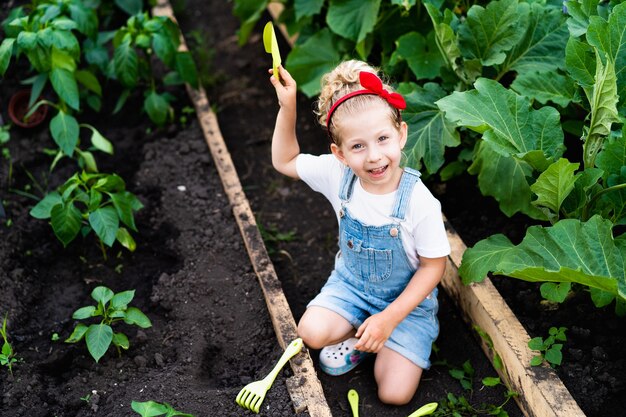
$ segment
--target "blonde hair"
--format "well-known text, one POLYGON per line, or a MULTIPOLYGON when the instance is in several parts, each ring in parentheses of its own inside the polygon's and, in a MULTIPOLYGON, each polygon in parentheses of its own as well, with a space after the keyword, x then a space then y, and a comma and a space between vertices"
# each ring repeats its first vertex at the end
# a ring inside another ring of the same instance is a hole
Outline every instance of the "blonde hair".
MULTIPOLYGON (((318 118, 318 122, 326 128, 328 112, 337 100, 351 92, 363 89, 359 81, 359 72, 364 71, 378 75, 378 69, 362 61, 354 60, 349 60, 341 63, 333 70, 323 76, 321 81, 322 87, 314 112, 318 118)), ((358 95, 347 100, 337 107, 332 116, 331 122, 328 127, 330 139, 339 146, 341 142, 337 134, 342 119, 351 115, 357 114, 365 109, 374 102, 388 103, 378 95, 358 95)), ((402 121, 398 110, 388 104, 389 115, 394 125, 399 129, 402 121)), ((394 89, 383 80, 383 88, 390 92, 394 89)))

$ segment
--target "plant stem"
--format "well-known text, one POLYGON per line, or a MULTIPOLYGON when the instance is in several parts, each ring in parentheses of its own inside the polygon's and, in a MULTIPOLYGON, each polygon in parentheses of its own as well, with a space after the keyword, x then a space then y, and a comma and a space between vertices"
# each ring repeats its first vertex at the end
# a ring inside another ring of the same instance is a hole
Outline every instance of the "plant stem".
POLYGON ((610 192, 626 188, 626 183, 622 183, 617 185, 606 188, 600 191, 594 195, 591 199, 588 204, 586 204, 583 210, 583 215, 582 217, 584 221, 588 220, 588 213, 589 209, 593 206, 600 196, 609 192, 610 192))

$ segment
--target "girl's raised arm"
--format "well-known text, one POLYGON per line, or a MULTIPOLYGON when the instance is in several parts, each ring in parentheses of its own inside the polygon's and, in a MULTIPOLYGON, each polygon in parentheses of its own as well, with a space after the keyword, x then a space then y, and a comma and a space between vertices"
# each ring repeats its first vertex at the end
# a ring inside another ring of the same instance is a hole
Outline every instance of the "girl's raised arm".
MULTIPOLYGON (((296 157, 300 154, 300 149, 296 135, 296 94, 297 86, 295 81, 287 71, 280 65, 278 69, 280 77, 280 81, 273 76, 269 79, 276 91, 280 107, 276 120, 272 141, 272 164, 277 171, 292 178, 298 179, 296 168, 296 157)), ((268 72, 273 73, 271 69, 268 72)))

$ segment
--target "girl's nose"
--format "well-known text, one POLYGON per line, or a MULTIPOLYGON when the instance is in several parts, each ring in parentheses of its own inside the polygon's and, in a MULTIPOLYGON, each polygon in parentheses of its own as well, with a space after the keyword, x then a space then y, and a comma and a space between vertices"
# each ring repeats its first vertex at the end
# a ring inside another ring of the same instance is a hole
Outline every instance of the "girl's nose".
POLYGON ((381 159, 382 155, 379 149, 375 146, 369 148, 368 157, 368 161, 373 162, 375 162, 381 159))

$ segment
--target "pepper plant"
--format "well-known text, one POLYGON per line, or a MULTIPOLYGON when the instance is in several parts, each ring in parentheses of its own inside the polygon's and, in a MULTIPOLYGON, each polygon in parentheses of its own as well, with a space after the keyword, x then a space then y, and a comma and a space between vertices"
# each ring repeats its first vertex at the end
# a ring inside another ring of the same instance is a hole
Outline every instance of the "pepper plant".
POLYGON ((163 80, 165 84, 175 84, 186 82, 197 89, 198 83, 197 69, 189 52, 185 51, 177 51, 180 44, 180 32, 176 24, 168 18, 161 16, 151 17, 146 13, 138 13, 127 20, 126 25, 116 31, 112 41, 114 49, 114 55, 112 63, 113 72, 109 75, 114 77, 125 87, 125 91, 121 94, 116 107, 116 111, 120 110, 133 89, 141 85, 145 87, 144 98, 144 109, 152 121, 159 126, 163 125, 169 120, 173 120, 173 110, 170 103, 173 99, 171 95, 159 92, 156 78, 152 65, 152 57, 158 58, 166 67, 172 70, 163 80))
MULTIPOLYGON (((530 281, 542 282, 541 293, 552 301, 563 301, 570 289, 589 288, 593 303, 600 308, 614 301, 617 313, 626 313, 626 235, 622 232, 626 221, 626 79, 626 3, 618 1, 581 0, 530 2, 515 0, 497 0, 482 4, 446 1, 407 2, 375 0, 360 2, 324 0, 313 2, 287 1, 280 18, 291 32, 300 34, 285 63, 304 93, 311 96, 319 92, 319 77, 345 58, 360 58, 378 65, 400 83, 397 90, 406 97, 407 107, 402 116, 410 127, 406 148, 407 164, 445 180, 465 170, 476 177, 482 195, 494 198, 505 215, 524 214, 537 222, 517 246, 502 235, 491 236, 466 251, 459 272, 465 283, 480 281, 490 272, 530 281)), ((267 3, 236 0, 235 14, 241 19, 240 38, 244 42, 267 3)))
POLYGON ((130 346, 128 338, 124 333, 113 331, 112 325, 120 321, 143 328, 149 328, 152 324, 148 317, 137 308, 128 306, 134 297, 135 290, 131 290, 115 293, 110 289, 104 286, 98 286, 91 293, 91 297, 97 302, 96 306, 89 306, 81 307, 73 313, 72 318, 78 320, 83 320, 100 317, 100 322, 88 325, 81 323, 77 324, 69 338, 64 341, 68 343, 77 343, 84 339, 89 352, 97 363, 113 343, 116 348, 121 355, 121 349, 128 350, 130 346))
POLYGON ((136 244, 128 229, 120 224, 120 222, 133 231, 137 231, 134 219, 134 212, 142 208, 142 204, 135 195, 126 190, 125 184, 121 177, 114 174, 96 174, 83 172, 72 176, 56 191, 49 193, 36 205, 30 211, 31 216, 40 219, 50 219, 52 228, 57 238, 66 246, 77 237, 81 230, 84 236, 93 231, 97 237, 105 260, 107 255, 104 246, 111 247, 116 241, 129 250, 134 251, 136 244))
POLYGON ((86 101, 94 110, 99 111, 102 89, 97 76, 97 63, 108 60, 107 52, 96 54, 94 47, 98 38, 98 17, 95 9, 78 0, 49 0, 35 2, 27 8, 20 7, 13 9, 3 25, 6 36, 0 45, 0 75, 4 75, 9 66, 12 56, 26 56, 35 74, 23 82, 32 85, 29 105, 31 109, 27 116, 33 113, 39 105, 49 105, 57 110, 56 115, 51 119, 49 127, 52 138, 59 147, 59 152, 53 164, 64 155, 72 157, 76 151, 80 166, 92 171, 98 171, 91 151, 82 151, 78 148, 80 127, 86 127, 92 131, 92 141, 94 148, 112 154, 112 145, 92 126, 79 123, 74 115, 81 110, 81 101, 86 101), (42 100, 35 104, 47 85, 49 81, 58 101, 42 100), (79 64, 82 56, 88 65, 80 68, 79 64), (81 41, 88 47, 81 51, 81 41))

